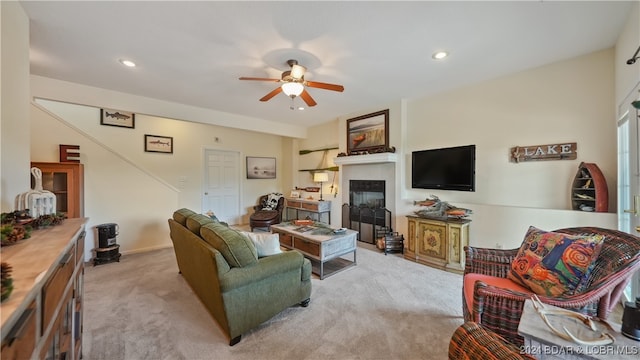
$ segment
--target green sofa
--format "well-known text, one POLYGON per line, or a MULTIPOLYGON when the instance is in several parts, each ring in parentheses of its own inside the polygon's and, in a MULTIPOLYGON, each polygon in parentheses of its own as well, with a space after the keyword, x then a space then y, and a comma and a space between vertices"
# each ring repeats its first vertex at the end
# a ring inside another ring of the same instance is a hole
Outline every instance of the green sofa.
POLYGON ((311 263, 296 251, 288 251, 275 255, 259 258, 253 242, 245 235, 211 218, 184 208, 174 212, 173 218, 168 220, 172 240, 179 270, 192 289, 229 338, 231 347, 239 342, 243 333, 258 326, 283 310, 298 303, 305 308, 309 304, 311 291, 311 263))

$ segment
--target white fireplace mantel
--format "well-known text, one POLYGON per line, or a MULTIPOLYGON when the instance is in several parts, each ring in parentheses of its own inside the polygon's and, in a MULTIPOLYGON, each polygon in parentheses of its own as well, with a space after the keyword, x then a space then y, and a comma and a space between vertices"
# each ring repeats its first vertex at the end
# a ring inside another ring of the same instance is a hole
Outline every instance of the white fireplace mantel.
POLYGON ((397 153, 383 152, 385 153, 380 153, 361 155, 357 155, 337 157, 332 160, 337 165, 354 165, 365 164, 388 163, 395 163, 397 160, 397 153))

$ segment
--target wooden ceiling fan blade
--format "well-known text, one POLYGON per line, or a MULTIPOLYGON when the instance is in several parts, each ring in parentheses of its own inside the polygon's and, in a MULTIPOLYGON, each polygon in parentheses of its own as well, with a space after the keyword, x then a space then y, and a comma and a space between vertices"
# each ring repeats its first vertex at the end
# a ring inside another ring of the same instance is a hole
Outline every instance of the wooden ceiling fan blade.
POLYGON ((313 98, 311 96, 305 89, 300 95, 300 96, 305 102, 309 107, 313 107, 313 106, 317 105, 317 104, 313 98))
POLYGON ((310 87, 341 92, 343 92, 345 88, 341 85, 332 84, 319 82, 309 81, 305 81, 305 85, 310 87))
POLYGON ((278 87, 260 99, 260 101, 267 101, 269 100, 281 92, 282 92, 282 88, 280 87, 278 87))
POLYGON ((278 82, 282 80, 278 79, 266 78, 248 77, 240 77, 239 80, 248 80, 261 81, 265 81, 278 82))

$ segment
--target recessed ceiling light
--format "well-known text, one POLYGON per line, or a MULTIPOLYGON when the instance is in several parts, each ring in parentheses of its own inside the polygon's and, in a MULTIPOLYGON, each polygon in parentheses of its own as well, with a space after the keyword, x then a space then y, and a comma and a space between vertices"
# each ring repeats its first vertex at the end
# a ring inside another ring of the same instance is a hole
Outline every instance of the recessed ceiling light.
POLYGON ((132 61, 124 59, 120 59, 119 62, 124 65, 128 67, 134 67, 137 65, 132 61))
POLYGON ((435 53, 432 56, 433 59, 440 60, 445 58, 449 55, 448 52, 444 51, 439 51, 435 53))

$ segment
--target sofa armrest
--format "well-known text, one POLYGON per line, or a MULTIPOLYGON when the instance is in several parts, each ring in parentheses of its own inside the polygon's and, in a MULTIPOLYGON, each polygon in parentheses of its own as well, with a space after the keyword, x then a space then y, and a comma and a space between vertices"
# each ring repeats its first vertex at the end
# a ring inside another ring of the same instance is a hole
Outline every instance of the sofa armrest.
POLYGON ((516 255, 519 249, 494 249, 465 246, 464 249, 466 257, 464 274, 470 273, 474 273, 506 278, 512 262, 516 255))
POLYGON ((274 275, 280 274, 299 269, 301 272, 303 268, 304 258, 298 251, 287 251, 282 253, 265 257, 259 259, 257 264, 244 267, 235 267, 220 277, 221 292, 224 292, 250 284, 261 281, 274 275))

